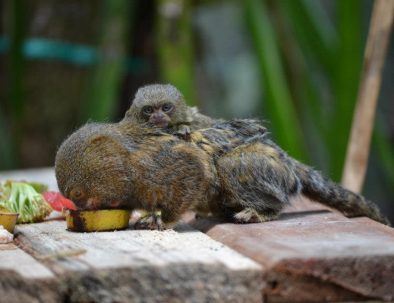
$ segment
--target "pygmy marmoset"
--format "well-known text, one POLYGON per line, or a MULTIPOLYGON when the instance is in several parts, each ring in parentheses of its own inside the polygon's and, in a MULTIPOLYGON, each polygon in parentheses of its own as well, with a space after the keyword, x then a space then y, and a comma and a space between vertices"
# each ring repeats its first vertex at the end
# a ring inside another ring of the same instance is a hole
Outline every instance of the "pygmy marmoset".
POLYGON ((181 92, 175 87, 169 84, 152 84, 139 88, 135 96, 129 109, 125 115, 124 120, 141 124, 146 123, 151 126, 160 128, 169 133, 175 134, 185 138, 189 138, 190 132, 198 129, 210 127, 215 120, 207 116, 200 114, 196 107, 188 107, 181 92))
POLYGON ((86 209, 118 208, 143 209, 149 213, 137 223, 137 228, 161 229, 167 224, 174 222, 188 209, 212 213, 238 223, 256 223, 274 219, 288 202, 289 198, 300 193, 339 210, 347 216, 366 216, 383 223, 389 223, 380 213, 376 205, 324 178, 321 174, 291 158, 270 140, 264 127, 253 120, 234 120, 225 122, 218 122, 212 127, 192 132, 190 142, 163 132, 159 128, 146 127, 126 121, 112 124, 88 124, 79 129, 63 142, 57 153, 55 167, 59 190, 67 197, 74 201, 79 208, 86 209))

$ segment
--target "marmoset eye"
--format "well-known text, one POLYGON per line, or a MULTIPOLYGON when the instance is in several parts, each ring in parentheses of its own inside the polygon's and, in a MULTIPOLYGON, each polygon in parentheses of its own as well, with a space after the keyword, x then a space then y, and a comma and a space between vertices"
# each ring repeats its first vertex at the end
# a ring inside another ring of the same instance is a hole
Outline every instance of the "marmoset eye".
POLYGON ((72 189, 70 193, 70 197, 73 199, 77 199, 77 200, 82 198, 84 195, 84 193, 82 189, 78 188, 73 188, 75 189, 72 189))
POLYGON ((173 109, 173 105, 168 103, 166 105, 165 103, 162 107, 162 110, 165 112, 171 111, 173 109))
POLYGON ((144 112, 142 113, 149 114, 153 113, 153 107, 151 106, 146 106, 144 107, 143 107, 142 111, 144 112))

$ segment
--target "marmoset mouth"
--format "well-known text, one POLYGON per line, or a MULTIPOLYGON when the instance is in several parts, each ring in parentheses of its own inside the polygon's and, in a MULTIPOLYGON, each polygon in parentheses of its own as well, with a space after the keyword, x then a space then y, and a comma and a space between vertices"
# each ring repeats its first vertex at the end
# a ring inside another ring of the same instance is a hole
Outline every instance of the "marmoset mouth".
POLYGON ((101 203, 101 201, 99 199, 95 198, 91 198, 87 199, 85 206, 84 205, 83 209, 90 210, 95 210, 100 209, 101 203))
POLYGON ((164 120, 159 120, 161 121, 154 121, 152 124, 155 126, 162 128, 167 128, 168 126, 168 122, 164 120))

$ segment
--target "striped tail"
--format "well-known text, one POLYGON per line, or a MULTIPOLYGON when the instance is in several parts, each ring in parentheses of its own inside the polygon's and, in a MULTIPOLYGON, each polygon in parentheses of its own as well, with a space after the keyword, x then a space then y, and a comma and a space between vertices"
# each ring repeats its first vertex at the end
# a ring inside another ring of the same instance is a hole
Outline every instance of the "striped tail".
POLYGON ((295 160, 297 174, 300 179, 302 186, 302 193, 308 197, 321 203, 336 209, 343 213, 346 217, 352 217, 365 216, 387 225, 391 225, 388 219, 381 214, 379 208, 373 203, 365 199, 364 197, 346 189, 322 176, 320 173, 309 167, 295 160))

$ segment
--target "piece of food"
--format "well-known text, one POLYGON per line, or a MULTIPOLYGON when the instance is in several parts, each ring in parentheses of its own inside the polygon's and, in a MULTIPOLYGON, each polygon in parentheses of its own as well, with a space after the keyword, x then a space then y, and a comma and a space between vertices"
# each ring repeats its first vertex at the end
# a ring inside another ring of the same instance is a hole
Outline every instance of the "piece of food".
POLYGON ((66 216, 67 228, 72 231, 81 232, 108 231, 125 229, 129 226, 130 211, 126 210, 116 209, 112 209, 110 210, 96 210, 92 211, 72 210, 66 210, 66 216))
POLYGON ((2 208, 0 208, 0 226, 4 227, 8 232, 13 233, 14 228, 16 224, 18 216, 18 214, 14 213, 2 208))
POLYGON ((55 211, 57 211, 61 212, 64 208, 73 210, 77 210, 77 208, 74 203, 70 200, 65 198, 61 193, 53 191, 49 191, 42 193, 42 194, 44 198, 50 205, 55 211))
POLYGON ((13 241, 13 234, 6 229, 1 225, 0 226, 0 244, 5 244, 9 243, 13 241))
POLYGON ((52 212, 52 208, 50 206, 45 200, 42 195, 35 190, 33 186, 26 182, 6 181, 0 186, 0 207, 4 208, 11 212, 19 214, 17 223, 32 223, 41 221, 52 212))

